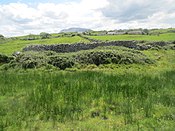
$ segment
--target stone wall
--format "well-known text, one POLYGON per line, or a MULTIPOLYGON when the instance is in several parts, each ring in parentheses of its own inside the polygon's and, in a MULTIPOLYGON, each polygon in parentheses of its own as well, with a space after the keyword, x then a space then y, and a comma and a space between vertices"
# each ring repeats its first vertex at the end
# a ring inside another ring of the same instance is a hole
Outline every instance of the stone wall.
POLYGON ((61 44, 45 45, 31 45, 24 48, 23 51, 54 51, 60 53, 72 52, 76 52, 82 50, 86 50, 93 49, 100 46, 121 46, 134 49, 141 50, 147 50, 151 48, 159 46, 160 47, 166 46, 167 45, 172 43, 164 42, 154 42, 142 43, 140 45, 138 41, 108 41, 106 42, 93 42, 88 44, 86 43, 67 44, 61 44))
POLYGON ((84 43, 70 44, 62 44, 46 45, 30 45, 24 48, 23 51, 53 51, 62 53, 69 52, 74 52, 82 50, 86 50, 93 49, 100 46, 122 46, 130 48, 137 48, 137 42, 135 41, 111 41, 109 42, 96 42, 88 44, 84 43))

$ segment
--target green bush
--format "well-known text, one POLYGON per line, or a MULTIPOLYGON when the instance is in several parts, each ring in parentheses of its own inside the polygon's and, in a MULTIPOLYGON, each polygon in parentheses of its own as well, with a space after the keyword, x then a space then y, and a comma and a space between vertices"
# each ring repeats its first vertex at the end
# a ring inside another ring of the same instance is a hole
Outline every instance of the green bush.
POLYGON ((127 51, 119 51, 103 50, 92 50, 94 51, 89 51, 82 53, 80 53, 75 56, 75 60, 79 63, 88 64, 94 64, 98 66, 101 64, 111 64, 109 63, 118 64, 134 64, 132 63, 138 64, 142 64, 146 63, 150 64, 154 62, 153 61, 146 57, 146 56, 139 52, 133 52, 129 50, 127 51))
POLYGON ((50 64, 54 66, 58 67, 63 70, 67 68, 71 68, 74 64, 74 63, 71 59, 67 57, 61 56, 55 55, 57 56, 50 56, 49 59, 49 64, 50 64))
POLYGON ((50 34, 45 32, 41 32, 40 35, 41 39, 48 39, 51 35, 50 34))
POLYGON ((48 62, 48 60, 44 53, 38 52, 26 52, 28 53, 23 53, 16 57, 16 59, 10 63, 10 67, 19 67, 24 69, 33 68, 38 68, 44 66, 46 66, 48 62), (14 66, 11 66, 12 65, 14 66))
POLYGON ((5 38, 1 33, 0 35, 0 39, 4 39, 5 38))
POLYGON ((9 63, 6 67, 7 70, 8 66, 10 68, 21 68, 25 69, 32 68, 37 68, 54 67, 52 66, 57 67, 61 69, 61 70, 65 70, 66 68, 70 68, 74 66, 75 65, 88 65, 93 64, 97 66, 103 64, 150 64, 154 63, 154 62, 141 52, 130 49, 118 47, 101 47, 95 49, 77 52, 71 53, 58 53, 50 51, 40 52, 24 52, 15 57, 15 59, 9 63))
POLYGON ((13 58, 14 57, 9 57, 3 54, 0 54, 0 64, 9 63, 13 58))
POLYGON ((57 53, 48 51, 49 52, 28 52, 22 53, 15 58, 15 60, 11 61, 6 68, 20 68, 27 69, 38 68, 42 68, 47 67, 45 68, 56 66, 54 67, 58 67, 63 70, 67 68, 73 67, 74 63, 70 58, 63 56, 57 55, 57 53))

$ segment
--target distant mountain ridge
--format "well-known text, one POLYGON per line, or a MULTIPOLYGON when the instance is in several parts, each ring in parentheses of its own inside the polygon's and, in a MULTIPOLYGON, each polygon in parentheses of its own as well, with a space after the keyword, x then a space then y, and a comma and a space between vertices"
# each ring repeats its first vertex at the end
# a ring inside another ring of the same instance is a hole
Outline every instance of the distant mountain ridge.
POLYGON ((91 29, 83 28, 67 28, 69 29, 64 29, 59 32, 63 32, 66 33, 71 32, 76 32, 80 33, 88 31, 93 31, 91 29))

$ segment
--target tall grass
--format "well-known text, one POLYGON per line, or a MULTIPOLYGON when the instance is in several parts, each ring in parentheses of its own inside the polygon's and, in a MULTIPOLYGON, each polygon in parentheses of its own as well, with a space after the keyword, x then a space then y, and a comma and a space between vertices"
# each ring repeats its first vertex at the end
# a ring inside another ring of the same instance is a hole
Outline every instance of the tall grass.
POLYGON ((4 72, 0 72, 0 130, 11 129, 20 129, 22 128, 29 129, 32 124, 38 121, 48 122, 51 121, 55 127, 59 123, 81 121, 85 121, 89 119, 99 118, 105 120, 115 117, 123 125, 133 124, 146 119, 162 119, 168 121, 174 121, 173 111, 166 112, 165 110, 175 109, 175 103, 173 98, 175 98, 175 80, 175 70, 158 75, 127 74, 104 73, 98 72, 89 72, 91 71, 69 73, 67 72, 40 72, 32 71, 26 73, 4 72), (170 89, 172 92, 168 93, 170 89))

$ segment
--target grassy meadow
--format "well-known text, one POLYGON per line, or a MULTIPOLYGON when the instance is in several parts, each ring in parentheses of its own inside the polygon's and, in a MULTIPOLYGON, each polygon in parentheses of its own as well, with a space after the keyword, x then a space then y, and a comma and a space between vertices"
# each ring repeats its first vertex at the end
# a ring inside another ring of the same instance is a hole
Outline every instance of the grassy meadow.
MULTIPOLYGON (((174 131, 175 127, 175 52, 172 47, 167 49, 161 48, 155 48, 147 50, 136 50, 123 47, 114 47, 99 47, 91 50, 68 53, 42 52, 31 52, 25 53, 10 62, 6 64, 0 62, 0 131, 55 131, 59 130, 68 131, 72 130, 83 131, 131 131, 174 131), (21 63, 35 65, 39 61, 42 66, 38 68, 25 69, 21 68, 11 68, 7 69, 8 66, 14 66, 15 62, 21 67, 21 63), (70 58, 80 60, 69 67, 61 69, 63 63, 69 64, 70 58), (150 63, 138 62, 133 63, 147 58, 155 62, 150 63), (47 62, 57 66, 54 67, 50 65, 45 67, 41 67, 47 62), (120 62, 111 62, 115 57, 115 60, 121 58, 120 62), (129 58, 130 63, 124 63, 129 58), (100 59, 103 63, 99 63, 100 59), (98 63, 93 63, 97 61, 98 63)), ((89 42, 89 41, 78 36, 72 37, 63 37, 47 39, 31 40, 10 40, 0 45, 0 52, 9 55, 16 51, 20 50, 27 45, 34 44, 47 44, 66 43, 89 42)), ((128 35, 94 36, 87 36, 91 38, 104 41, 109 40, 134 40, 157 41, 175 41, 175 33, 165 33, 158 36, 140 35, 128 35)))
POLYGON ((110 35, 94 36, 88 36, 91 38, 104 41, 109 40, 107 41, 114 40, 131 40, 146 41, 175 41, 175 33, 163 33, 165 34, 155 35, 110 35))
POLYGON ((46 39, 30 40, 22 40, 18 38, 14 40, 13 39, 11 40, 4 41, 4 43, 2 44, 0 44, 0 52, 5 54, 9 55, 15 52, 16 51, 20 51, 25 47, 28 45, 39 44, 55 44, 70 43, 70 44, 72 43, 85 42, 89 42, 89 41, 78 36, 73 36, 75 37, 62 37, 56 38, 46 39))
POLYGON ((175 71, 168 71, 154 74, 150 72, 145 73, 131 73, 126 71, 125 73, 110 72, 90 71, 66 72, 42 72, 38 71, 18 72, 1 72, 0 77, 0 92, 1 97, 0 102, 0 129, 3 130, 59 130, 57 129, 66 130, 140 130, 173 130, 175 126, 175 100, 174 88, 175 71))

